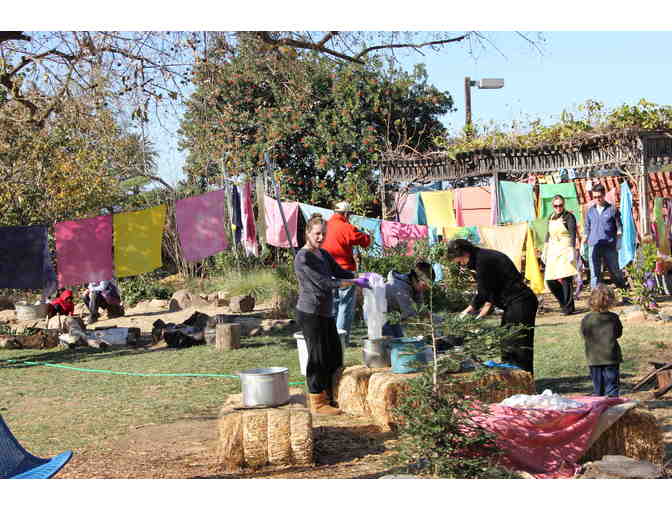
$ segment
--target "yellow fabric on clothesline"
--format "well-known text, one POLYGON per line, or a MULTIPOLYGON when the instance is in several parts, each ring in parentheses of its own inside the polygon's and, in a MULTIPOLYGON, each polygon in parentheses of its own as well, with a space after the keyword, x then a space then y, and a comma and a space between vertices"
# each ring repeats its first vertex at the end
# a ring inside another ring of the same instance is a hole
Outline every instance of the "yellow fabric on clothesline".
POLYGON ((444 190, 446 191, 422 192, 420 193, 428 225, 439 227, 447 227, 456 226, 457 224, 454 212, 453 199, 453 190, 444 190))
POLYGON ((532 291, 537 295, 545 293, 546 285, 540 269, 536 254, 536 247, 534 243, 534 237, 530 228, 528 228, 526 240, 526 252, 525 257, 526 261, 525 266, 525 278, 529 281, 529 285, 532 291))
POLYGON ((162 205, 139 211, 113 214, 114 237, 114 251, 115 273, 117 277, 133 276, 151 271, 162 266, 161 248, 166 214, 166 205, 162 205))
POLYGON ((506 226, 480 226, 479 229, 482 245, 488 248, 496 250, 506 254, 512 260, 518 271, 522 271, 522 254, 528 227, 527 221, 506 226))

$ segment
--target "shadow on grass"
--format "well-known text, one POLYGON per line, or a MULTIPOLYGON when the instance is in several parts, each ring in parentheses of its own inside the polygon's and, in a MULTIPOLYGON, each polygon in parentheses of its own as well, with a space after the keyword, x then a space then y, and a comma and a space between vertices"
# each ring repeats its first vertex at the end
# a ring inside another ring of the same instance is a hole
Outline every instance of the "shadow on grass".
MULTIPOLYGON (((587 395, 591 393, 593 389, 592 380, 587 374, 586 376, 579 376, 555 378, 550 378, 536 379, 535 384, 538 392, 540 393, 545 389, 549 389, 558 394, 564 394, 581 393, 587 395)), ((620 392, 622 396, 630 392, 636 383, 629 383, 623 382, 623 379, 632 377, 636 374, 626 373, 621 373, 621 377, 620 392)))
POLYGON ((7 360, 0 360, 0 369, 17 368, 27 368, 31 365, 26 365, 21 362, 40 363, 77 363, 89 361, 96 361, 104 359, 111 359, 146 354, 153 352, 153 350, 141 348, 132 349, 126 348, 112 348, 106 351, 85 347, 79 347, 75 349, 53 349, 37 354, 32 353, 26 354, 21 354, 21 350, 16 350, 16 355, 10 358, 18 363, 8 363, 7 360))

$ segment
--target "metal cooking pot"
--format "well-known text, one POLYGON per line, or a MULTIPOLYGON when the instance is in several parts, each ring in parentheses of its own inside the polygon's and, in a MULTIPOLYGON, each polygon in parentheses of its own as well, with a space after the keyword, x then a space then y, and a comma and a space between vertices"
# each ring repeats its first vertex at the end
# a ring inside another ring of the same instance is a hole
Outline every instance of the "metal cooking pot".
POLYGON ((383 337, 375 339, 363 339, 363 361, 368 368, 382 368, 391 367, 390 346, 392 339, 391 337, 383 337))
POLYGON ((243 404, 246 407, 265 406, 271 407, 280 406, 286 404, 289 400, 288 369, 285 367, 269 367, 245 370, 238 373, 241 383, 243 398, 243 404))

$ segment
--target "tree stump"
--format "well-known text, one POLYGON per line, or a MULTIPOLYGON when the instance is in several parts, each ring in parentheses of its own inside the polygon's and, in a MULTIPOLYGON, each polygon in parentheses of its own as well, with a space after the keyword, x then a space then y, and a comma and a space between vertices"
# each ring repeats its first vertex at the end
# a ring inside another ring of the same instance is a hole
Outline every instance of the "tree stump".
POLYGON ((225 324, 216 324, 215 346, 217 351, 226 351, 240 348, 241 327, 239 323, 229 323, 225 324))
POLYGON ((231 395, 220 411, 218 426, 220 435, 219 452, 219 463, 224 470, 231 472, 245 467, 257 469, 265 465, 290 466, 311 465, 313 461, 313 444, 312 417, 305 404, 305 393, 292 394, 288 403, 281 407, 260 409, 239 409, 242 404, 242 394, 231 395))

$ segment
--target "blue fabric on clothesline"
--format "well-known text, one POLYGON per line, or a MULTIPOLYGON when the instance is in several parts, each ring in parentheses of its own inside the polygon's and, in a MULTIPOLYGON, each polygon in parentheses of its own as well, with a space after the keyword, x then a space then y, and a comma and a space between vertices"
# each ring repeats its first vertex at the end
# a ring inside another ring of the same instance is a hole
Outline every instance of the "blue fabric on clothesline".
POLYGON ((621 184, 620 212, 622 224, 622 234, 618 251, 619 266, 622 270, 630 261, 634 260, 636 248, 637 234, 633 213, 632 196, 628 183, 624 180, 621 184))
POLYGON ((414 222, 419 225, 427 225, 427 220, 424 205, 420 193, 418 193, 416 200, 416 208, 414 222))
POLYGON ((485 362, 484 361, 483 365, 490 368, 507 368, 520 370, 520 367, 511 364, 505 363, 500 363, 490 360, 485 362))
POLYGON ((313 213, 317 213, 321 214, 325 220, 329 220, 334 212, 333 210, 301 203, 299 203, 299 208, 305 220, 308 221, 313 213))
POLYGON ((48 254, 47 245, 47 226, 13 227, 0 227, 0 288, 25 289, 43 289, 47 270, 46 254, 48 254))
POLYGON ((362 249, 362 251, 372 256, 382 256, 383 248, 383 243, 381 231, 381 220, 377 219, 364 217, 356 215, 351 215, 349 220, 351 224, 357 227, 361 230, 373 235, 373 240, 368 249, 362 249))

